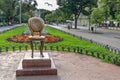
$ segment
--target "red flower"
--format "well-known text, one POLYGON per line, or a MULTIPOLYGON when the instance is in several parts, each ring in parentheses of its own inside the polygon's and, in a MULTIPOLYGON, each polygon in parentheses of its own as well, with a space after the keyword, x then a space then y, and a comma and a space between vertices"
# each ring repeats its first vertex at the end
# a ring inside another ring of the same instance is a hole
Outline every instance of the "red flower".
MULTIPOLYGON (((20 35, 22 36, 14 36, 10 39, 13 41, 18 42, 28 42, 29 40, 28 36, 24 34, 20 35)), ((56 36, 54 36, 48 34, 43 36, 46 36, 45 42, 49 43, 50 42, 56 42, 60 40, 60 37, 56 36)))

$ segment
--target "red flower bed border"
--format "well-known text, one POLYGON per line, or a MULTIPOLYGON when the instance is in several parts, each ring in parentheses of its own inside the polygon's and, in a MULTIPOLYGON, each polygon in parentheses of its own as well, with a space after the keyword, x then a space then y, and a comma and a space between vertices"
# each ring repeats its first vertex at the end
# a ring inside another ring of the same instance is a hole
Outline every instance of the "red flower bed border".
MULTIPOLYGON (((6 40, 10 42, 23 43, 28 43, 29 41, 28 35, 23 34, 19 36, 14 36, 10 38, 9 38, 6 40)), ((53 36, 49 34, 44 34, 45 37, 46 35, 45 42, 46 43, 53 43, 64 40, 58 36, 53 36)))

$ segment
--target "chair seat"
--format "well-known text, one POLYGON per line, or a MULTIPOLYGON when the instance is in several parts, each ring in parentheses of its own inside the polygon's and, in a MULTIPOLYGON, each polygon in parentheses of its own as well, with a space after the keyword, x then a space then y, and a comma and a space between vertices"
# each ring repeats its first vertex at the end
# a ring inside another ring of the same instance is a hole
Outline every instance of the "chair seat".
POLYGON ((31 40, 44 40, 45 38, 45 36, 40 36, 37 35, 33 36, 29 36, 27 37, 31 40))

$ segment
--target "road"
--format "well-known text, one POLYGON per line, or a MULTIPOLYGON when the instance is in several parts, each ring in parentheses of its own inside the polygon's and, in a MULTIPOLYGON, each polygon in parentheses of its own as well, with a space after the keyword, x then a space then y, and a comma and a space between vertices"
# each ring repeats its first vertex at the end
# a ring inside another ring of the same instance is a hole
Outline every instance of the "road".
POLYGON ((120 50, 120 31, 118 30, 119 31, 115 30, 111 30, 102 28, 97 28, 96 32, 90 32, 92 31, 88 30, 88 27, 78 26, 78 29, 69 29, 64 25, 49 25, 57 29, 64 31, 68 33, 74 34, 74 35, 88 39, 102 44, 108 45, 114 48, 116 48, 120 50))

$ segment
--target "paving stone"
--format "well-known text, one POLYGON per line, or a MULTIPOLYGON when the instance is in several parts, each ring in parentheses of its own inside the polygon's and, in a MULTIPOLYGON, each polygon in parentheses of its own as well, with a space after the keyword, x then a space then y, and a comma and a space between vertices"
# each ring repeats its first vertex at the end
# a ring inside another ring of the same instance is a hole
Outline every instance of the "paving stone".
POLYGON ((4 63, 2 64, 0 64, 0 80, 119 80, 120 78, 119 73, 120 75, 120 67, 115 65, 106 63, 101 61, 101 60, 94 58, 93 57, 79 54, 73 53, 68 52, 68 53, 60 51, 61 52, 56 51, 52 51, 52 53, 48 51, 53 58, 57 69, 58 71, 58 75, 56 76, 35 76, 19 77, 17 79, 15 73, 17 68, 20 61, 24 55, 26 53, 30 53, 30 51, 25 51, 27 52, 13 52, 15 53, 10 52, 9 54, 7 53, 5 53, 0 54, 0 59, 4 59, 2 60, 0 60, 0 63, 4 63), (9 59, 10 58, 10 61, 8 61, 9 59), (6 59, 3 58, 6 57, 6 59), (9 57, 12 57, 12 60, 11 58, 9 57), (9 58, 7 58, 8 56, 9 58), (4 54, 4 57, 3 55, 4 54))

